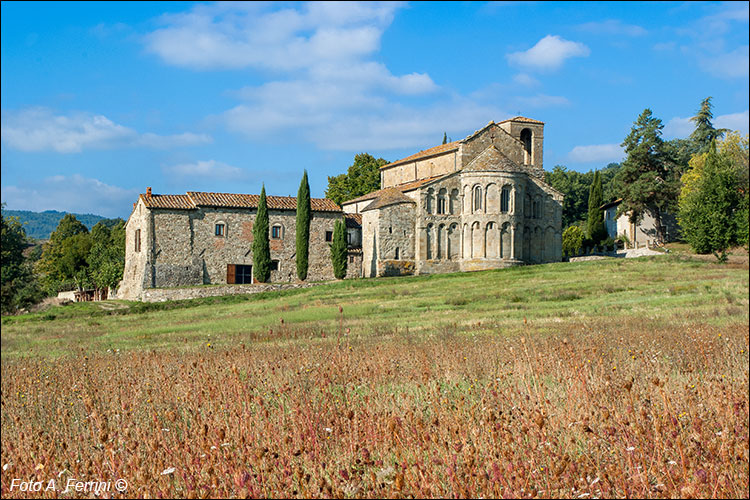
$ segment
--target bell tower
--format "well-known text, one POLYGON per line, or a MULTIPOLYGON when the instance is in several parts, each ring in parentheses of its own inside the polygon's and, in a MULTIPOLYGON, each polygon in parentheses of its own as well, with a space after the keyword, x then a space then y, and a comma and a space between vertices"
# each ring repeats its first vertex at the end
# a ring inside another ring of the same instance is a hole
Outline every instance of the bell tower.
POLYGON ((520 116, 519 116, 497 123, 500 127, 522 143, 523 151, 524 165, 531 167, 532 170, 543 175, 543 142, 544 122, 520 116))

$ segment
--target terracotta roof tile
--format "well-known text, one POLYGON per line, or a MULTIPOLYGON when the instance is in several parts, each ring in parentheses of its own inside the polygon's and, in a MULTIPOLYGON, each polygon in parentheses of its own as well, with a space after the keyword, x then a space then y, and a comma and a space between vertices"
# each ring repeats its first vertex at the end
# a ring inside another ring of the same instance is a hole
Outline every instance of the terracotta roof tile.
MULTIPOLYGON (((147 207, 152 208, 193 209, 199 206, 234 208, 257 208, 260 195, 205 192, 189 192, 185 195, 163 195, 153 194, 149 197, 145 194, 139 195, 147 207)), ((295 197, 267 196, 267 204, 269 209, 278 210, 296 210, 297 201, 295 197)), ((331 200, 325 199, 311 198, 311 207, 313 211, 332 212, 341 212, 341 208, 331 200)))
MULTIPOLYGON (((451 173, 410 182, 399 185, 393 187, 398 189, 403 193, 416 189, 426 184, 452 174, 451 173)), ((354 199, 343 202, 345 203, 355 203, 376 198, 386 189, 391 189, 389 188, 385 188, 380 190, 372 192, 354 199)))
POLYGON ((382 170, 394 166, 424 158, 454 151, 459 148, 459 141, 454 141, 449 143, 439 145, 419 152, 381 167, 379 168, 382 170))
POLYGON ((415 204, 416 202, 412 199, 404 194, 398 187, 390 187, 389 188, 383 189, 375 200, 362 210, 363 211, 377 209, 396 204, 407 203, 415 204))
POLYGON ((350 228, 354 228, 361 227, 362 222, 362 218, 361 214, 353 214, 345 213, 344 215, 345 219, 346 227, 350 228))
POLYGON ((520 116, 516 116, 516 117, 501 121, 500 123, 508 122, 509 121, 513 121, 529 123, 544 124, 544 122, 529 118, 520 116))

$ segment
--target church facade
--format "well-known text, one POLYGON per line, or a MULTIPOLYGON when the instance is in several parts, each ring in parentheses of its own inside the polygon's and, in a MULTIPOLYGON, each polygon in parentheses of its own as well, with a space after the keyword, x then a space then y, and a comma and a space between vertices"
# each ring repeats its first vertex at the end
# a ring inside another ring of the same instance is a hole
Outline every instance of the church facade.
POLYGON ((517 117, 498 123, 492 122, 464 139, 431 148, 381 167, 381 189, 342 204, 344 213, 361 215, 362 269, 363 277, 467 271, 560 261, 562 244, 561 232, 563 195, 544 182, 543 157, 543 122, 523 117, 517 117))

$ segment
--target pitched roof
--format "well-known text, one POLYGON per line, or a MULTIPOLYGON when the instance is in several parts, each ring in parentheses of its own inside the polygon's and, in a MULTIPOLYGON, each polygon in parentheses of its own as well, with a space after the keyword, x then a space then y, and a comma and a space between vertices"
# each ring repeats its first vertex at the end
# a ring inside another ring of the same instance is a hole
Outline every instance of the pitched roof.
POLYGON ((362 222, 362 218, 361 214, 354 214, 346 213, 344 214, 346 226, 348 228, 356 228, 361 227, 362 222))
POLYGON ((529 118, 520 116, 517 116, 512 118, 501 121, 500 123, 511 121, 540 124, 544 124, 544 122, 529 118))
MULTIPOLYGON (((178 195, 140 194, 139 198, 143 200, 146 207, 151 208, 182 209, 194 209, 199 206, 233 208, 257 208, 260 195, 205 192, 189 192, 185 195, 178 195)), ((296 210, 297 202, 297 197, 267 196, 267 205, 269 209, 278 210, 296 210)), ((327 199, 311 198, 311 207, 313 211, 330 212, 341 212, 341 208, 336 203, 327 199)))
POLYGON ((468 172, 473 171, 508 171, 513 172, 524 171, 519 165, 510 159, 501 151, 493 145, 491 145, 474 158, 463 170, 468 172), (491 161, 492 167, 486 169, 487 160, 491 161))
MULTIPOLYGON (((452 174, 451 173, 413 181, 392 187, 399 190, 403 193, 416 189, 424 185, 452 174)), ((376 198, 386 189, 392 189, 390 188, 385 188, 364 195, 354 199, 345 201, 343 204, 356 203, 376 198)))
POLYGON ((381 170, 394 166, 441 154, 458 150, 460 141, 454 141, 449 143, 443 144, 424 150, 423 150, 404 158, 380 167, 381 170))
POLYGON ((611 202, 604 204, 599 207, 600 209, 604 210, 611 207, 619 205, 622 201, 622 197, 617 199, 611 202))
POLYGON ((377 209, 396 204, 408 203, 417 204, 414 200, 405 195, 398 187, 390 187, 380 191, 380 193, 376 199, 361 211, 377 209))

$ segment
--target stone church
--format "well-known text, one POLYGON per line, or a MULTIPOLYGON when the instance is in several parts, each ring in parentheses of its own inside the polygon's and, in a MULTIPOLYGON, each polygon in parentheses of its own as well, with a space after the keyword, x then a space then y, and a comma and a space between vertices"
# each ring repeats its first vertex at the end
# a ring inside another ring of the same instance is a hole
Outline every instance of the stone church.
MULTIPOLYGON (((344 203, 343 209, 328 199, 312 199, 308 281, 334 279, 329 247, 336 219, 345 221, 349 248, 347 278, 466 271, 557 261, 561 259, 562 194, 545 183, 542 162, 544 123, 520 116, 497 124, 493 122, 462 140, 436 146, 381 167, 381 189, 344 203)), ((126 224, 126 257, 124 273, 117 297, 138 300, 145 289, 206 284, 253 284, 252 229, 257 211, 259 195, 203 192, 188 192, 183 195, 153 194, 150 188, 140 195, 126 224)), ((295 239, 296 221, 296 197, 267 196, 272 282, 296 281, 295 239)))
POLYGON ((436 146, 381 167, 381 189, 342 204, 345 213, 361 215, 362 245, 362 276, 369 277, 387 275, 437 273, 499 268, 517 265, 561 261, 561 229, 563 195, 544 182, 543 157, 543 122, 523 117, 516 117, 499 123, 493 122, 462 140, 436 146))

